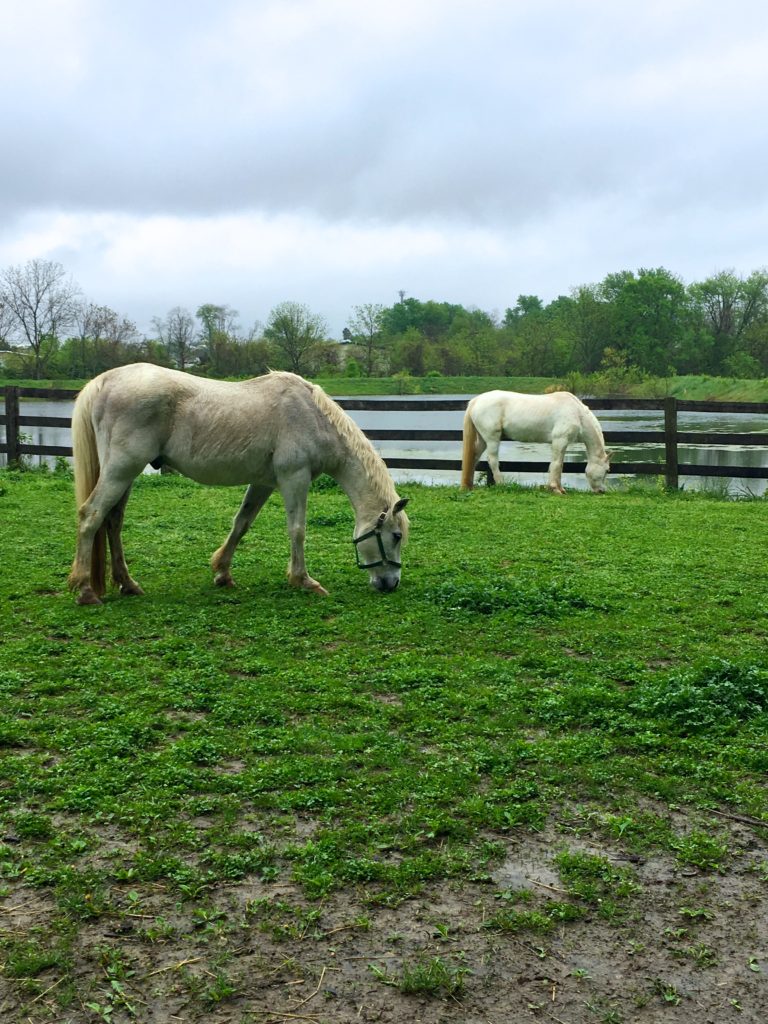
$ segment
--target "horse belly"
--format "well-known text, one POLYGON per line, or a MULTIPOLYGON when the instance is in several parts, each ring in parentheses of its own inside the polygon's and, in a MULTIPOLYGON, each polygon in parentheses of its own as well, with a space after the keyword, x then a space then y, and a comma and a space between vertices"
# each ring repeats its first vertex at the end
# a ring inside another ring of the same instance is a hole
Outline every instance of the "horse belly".
POLYGON ((502 437, 507 440, 536 443, 549 443, 555 438, 572 440, 579 432, 578 420, 569 406, 560 402, 554 404, 540 399, 550 396, 531 396, 532 400, 510 406, 504 410, 502 420, 502 437))
POLYGON ((524 422, 505 422, 502 428, 501 439, 510 441, 540 443, 550 441, 552 434, 551 427, 544 426, 540 423, 528 423, 524 422))
POLYGON ((538 409, 525 407, 513 413, 506 411, 502 418, 501 435, 504 440, 538 443, 549 442, 556 427, 553 416, 545 409, 543 413, 538 409))
POLYGON ((553 418, 547 408, 543 406, 538 396, 518 395, 502 392, 490 392, 476 400, 472 413, 472 418, 479 433, 487 440, 497 437, 504 440, 527 442, 547 442, 552 438, 553 418))
POLYGON ((169 453, 164 456, 163 461, 171 468, 200 484, 216 486, 237 486, 255 483, 275 486, 275 481, 270 458, 265 454, 255 458, 252 452, 246 457, 235 457, 221 454, 215 459, 197 458, 191 454, 184 455, 169 453))

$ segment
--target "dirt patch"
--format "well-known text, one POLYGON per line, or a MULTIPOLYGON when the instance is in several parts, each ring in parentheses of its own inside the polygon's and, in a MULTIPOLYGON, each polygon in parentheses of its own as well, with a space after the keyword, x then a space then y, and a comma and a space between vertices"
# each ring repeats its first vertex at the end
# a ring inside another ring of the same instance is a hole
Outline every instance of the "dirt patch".
MULTIPOLYGON (((346 892, 312 903, 292 883, 246 881, 218 888, 195 901, 182 901, 159 886, 115 886, 112 903, 121 908, 85 923, 80 930, 73 967, 65 984, 57 967, 42 970, 31 981, 0 975, 0 1018, 5 1022, 90 1022, 101 1018, 87 1003, 108 1007, 110 1020, 162 1024, 176 1020, 204 1024, 300 1020, 316 1024, 357 1024, 361 1021, 395 1024, 496 1024, 532 1020, 577 1024, 721 1023, 730 1020, 763 1024, 768 1006, 768 848, 764 839, 744 825, 734 825, 731 835, 734 858, 727 874, 707 874, 679 866, 670 855, 630 856, 589 836, 564 836, 553 827, 542 834, 507 839, 505 856, 482 880, 438 883, 397 907, 372 907, 365 891, 346 892), (639 888, 620 913, 604 916, 599 903, 587 905, 569 896, 554 860, 562 846, 630 866, 639 888), (545 912, 555 904, 578 904, 584 916, 544 931, 489 928, 503 906, 545 912)), ((1 903, 0 924, 5 940, 47 933, 55 907, 47 893, 16 885, 1 903)))

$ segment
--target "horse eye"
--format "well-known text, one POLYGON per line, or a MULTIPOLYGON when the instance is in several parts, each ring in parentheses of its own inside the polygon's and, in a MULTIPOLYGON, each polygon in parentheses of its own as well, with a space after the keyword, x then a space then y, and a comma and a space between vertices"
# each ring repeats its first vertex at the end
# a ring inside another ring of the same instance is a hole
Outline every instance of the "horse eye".
POLYGON ((395 543, 399 543, 401 541, 402 537, 402 533, 400 532, 393 532, 392 535, 393 540, 395 543))

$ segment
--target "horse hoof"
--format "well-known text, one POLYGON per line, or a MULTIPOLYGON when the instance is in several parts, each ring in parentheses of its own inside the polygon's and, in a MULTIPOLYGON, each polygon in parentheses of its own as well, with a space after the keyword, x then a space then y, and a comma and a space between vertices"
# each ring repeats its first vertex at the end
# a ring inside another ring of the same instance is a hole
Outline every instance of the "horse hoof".
POLYGON ((229 575, 219 575, 214 578, 214 583, 217 587, 228 588, 234 588, 235 584, 233 578, 229 575))
POLYGON ((143 589, 136 583, 132 581, 131 583, 120 585, 120 592, 122 596, 136 596, 143 595, 144 593, 143 589))
POLYGON ((308 576, 302 577, 291 577, 289 574, 289 584, 299 589, 304 589, 322 596, 328 596, 328 592, 319 582, 308 576))
POLYGON ((102 603, 101 599, 90 589, 79 594, 76 600, 76 604, 84 606, 91 605, 101 605, 102 603))

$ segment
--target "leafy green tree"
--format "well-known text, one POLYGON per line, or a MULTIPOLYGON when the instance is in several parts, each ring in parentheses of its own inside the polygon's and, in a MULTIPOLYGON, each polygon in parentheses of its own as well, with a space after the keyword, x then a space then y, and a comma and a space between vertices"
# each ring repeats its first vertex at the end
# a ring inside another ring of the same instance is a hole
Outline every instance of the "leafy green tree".
POLYGON ((349 322, 345 337, 363 350, 363 358, 364 374, 369 377, 373 375, 376 352, 382 347, 383 331, 384 308, 381 304, 368 303, 354 306, 352 317, 349 322))
POLYGON ((685 286, 680 279, 664 268, 647 269, 641 268, 637 272, 625 271, 608 275, 599 288, 599 294, 608 304, 610 311, 610 346, 625 353, 628 364, 658 375, 664 375, 670 366, 676 364, 692 325, 689 302, 685 286))
POLYGON ((334 340, 322 340, 312 347, 308 353, 305 372, 312 377, 323 376, 334 376, 342 371, 343 352, 342 347, 334 340))
POLYGON ((491 374, 495 371, 498 361, 498 334, 492 318, 486 313, 478 309, 468 310, 462 308, 453 315, 448 337, 451 347, 457 347, 467 352, 469 372, 476 375, 491 374))
POLYGON ((431 365, 426 374, 436 374, 454 376, 465 375, 471 372, 470 368, 473 361, 473 355, 460 338, 451 338, 431 346, 429 361, 431 365))
POLYGON ((382 312, 382 328, 385 334, 394 337, 403 335, 411 329, 415 329, 421 333, 428 342, 435 343, 447 337, 454 318, 464 310, 463 306, 430 300, 425 302, 409 297, 382 312))
POLYGON ((733 270, 725 270, 689 287, 689 293, 712 338, 712 369, 722 369, 725 363, 739 348, 743 339, 748 342, 750 330, 768 317, 768 273, 764 270, 755 271, 745 279, 736 275, 733 270))
POLYGON ((237 357, 233 358, 231 350, 233 345, 236 345, 239 337, 238 312, 228 306, 210 303, 206 303, 197 308, 196 316, 200 322, 200 340, 202 344, 202 351, 199 356, 199 360, 213 376, 223 376, 232 375, 232 363, 237 361, 237 357))
POLYGON ((307 306, 295 302, 285 301, 271 310, 264 336, 273 343, 286 360, 290 369, 297 374, 305 374, 311 350, 326 338, 327 326, 322 317, 312 313, 307 306))
POLYGON ((410 327, 395 341, 393 365, 398 371, 404 371, 413 376, 423 376, 430 369, 434 368, 432 358, 431 346, 422 332, 414 327, 410 327))
POLYGON ((527 376, 556 376, 565 373, 570 367, 568 357, 557 331, 556 322, 550 317, 544 315, 533 317, 527 317, 520 325, 515 338, 518 357, 515 372, 527 376))
POLYGON ((748 376, 759 377, 768 376, 768 314, 763 314, 760 318, 756 319, 743 331, 739 342, 741 350, 754 361, 752 365, 753 369, 757 368, 756 372, 752 372, 748 376))
POLYGON ((397 303, 382 311, 382 330, 391 337, 396 337, 404 334, 410 329, 420 330, 421 312, 422 303, 414 298, 403 298, 397 303))
POLYGON ((583 372, 593 372, 600 364, 604 350, 610 344, 612 337, 611 306, 601 297, 599 289, 595 286, 582 285, 572 291, 572 302, 569 308, 569 333, 572 345, 572 357, 574 367, 583 372))
POLYGON ((506 309, 503 324, 505 326, 510 327, 514 326, 526 317, 536 316, 544 312, 544 307, 542 301, 537 295, 518 295, 518 298, 515 307, 506 309))
POLYGON ((144 338, 135 346, 135 351, 138 358, 142 361, 152 363, 160 366, 171 367, 171 362, 166 348, 158 339, 144 338))
POLYGON ((501 347, 499 370, 512 375, 554 376, 566 373, 571 367, 573 342, 569 340, 572 332, 573 300, 567 297, 562 297, 545 307, 539 297, 534 295, 520 295, 515 306, 507 309, 499 332, 501 347))

